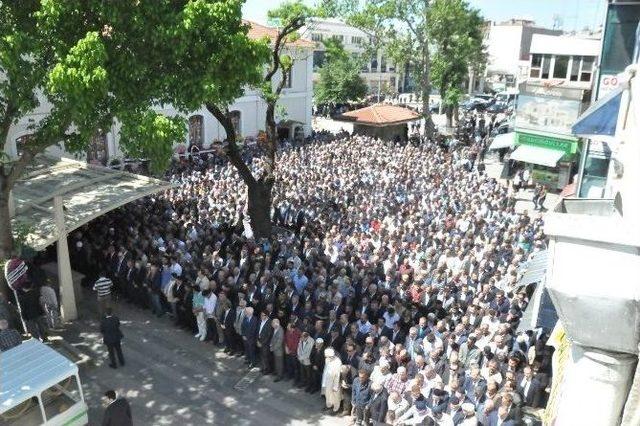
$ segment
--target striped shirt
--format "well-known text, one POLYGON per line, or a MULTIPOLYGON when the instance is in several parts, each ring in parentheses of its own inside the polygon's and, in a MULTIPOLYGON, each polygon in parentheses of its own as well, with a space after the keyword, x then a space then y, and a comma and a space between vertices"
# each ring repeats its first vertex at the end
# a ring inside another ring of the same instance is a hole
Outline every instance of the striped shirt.
POLYGON ((112 281, 108 278, 104 277, 100 277, 94 284, 93 288, 97 293, 98 297, 102 297, 107 296, 111 294, 111 289, 113 285, 112 281))

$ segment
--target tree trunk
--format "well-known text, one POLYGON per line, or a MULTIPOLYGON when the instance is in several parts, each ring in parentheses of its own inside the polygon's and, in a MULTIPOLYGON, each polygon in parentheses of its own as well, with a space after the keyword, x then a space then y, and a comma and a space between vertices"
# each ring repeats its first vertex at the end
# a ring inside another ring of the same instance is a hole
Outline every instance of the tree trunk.
POLYGON ((7 186, 7 178, 0 175, 0 260, 5 260, 10 258, 13 254, 14 245, 13 244, 12 229, 9 204, 10 198, 10 192, 7 186))
POLYGON ((252 230, 256 240, 270 237, 272 231, 271 214, 271 199, 272 185, 268 182, 262 180, 258 180, 253 184, 247 186, 248 196, 248 213, 252 230))
POLYGON ((445 108, 446 120, 446 124, 448 128, 452 128, 453 126, 453 111, 451 107, 449 106, 445 108))
POLYGON ((422 105, 425 124, 423 130, 423 134, 425 137, 432 138, 435 133, 435 126, 433 122, 429 108, 429 100, 431 88, 430 83, 430 60, 428 46, 428 40, 424 40, 423 47, 423 57, 422 84, 421 90, 422 94, 422 105))

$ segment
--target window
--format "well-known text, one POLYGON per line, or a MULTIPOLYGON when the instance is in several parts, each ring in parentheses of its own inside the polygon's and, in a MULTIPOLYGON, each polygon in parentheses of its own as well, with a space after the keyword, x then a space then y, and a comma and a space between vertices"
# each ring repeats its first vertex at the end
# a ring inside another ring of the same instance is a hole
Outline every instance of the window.
POLYGON ((542 63, 542 55, 540 54, 532 54, 531 62, 530 77, 533 78, 540 78, 540 75, 542 63))
POLYGON ((363 41, 363 38, 360 36, 352 36, 351 38, 351 42, 352 44, 361 45, 363 41))
POLYGON ((633 60, 634 47, 637 39, 636 31, 640 17, 640 6, 635 2, 615 2, 608 6, 602 50, 602 56, 600 60, 600 74, 617 74, 623 71, 627 65, 631 64, 633 60))
POLYGON ((71 376, 55 385, 42 392, 41 398, 47 420, 53 419, 56 416, 63 413, 80 401, 80 392, 78 387, 78 383, 75 376, 71 376))
POLYGON ((383 56, 381 56, 380 61, 380 72, 384 73, 385 71, 386 73, 387 69, 386 58, 383 56))
POLYGON ((374 56, 371 61, 371 71, 373 72, 377 72, 378 66, 377 56, 374 56))
POLYGON ((44 421, 37 397, 33 397, 0 414, 0 424, 3 425, 13 426, 32 425, 42 425, 44 421))
POLYGON ((568 66, 569 60, 569 56, 556 56, 555 61, 553 73, 553 78, 562 79, 566 79, 567 77, 568 66))
POLYGON ((285 82, 284 88, 292 88, 292 66, 285 74, 286 81, 285 82))
POLYGON ((196 115, 189 118, 189 145, 193 146, 203 147, 202 146, 204 142, 203 119, 203 115, 196 115))
POLYGON ((344 41, 344 36, 342 35, 336 35, 332 36, 332 38, 338 41, 343 43, 344 41))
POLYGON ((314 51, 313 54, 313 69, 316 70, 322 67, 325 61, 325 51, 314 51))
POLYGON ((235 110, 228 113, 230 114, 230 118, 234 128, 236 135, 237 139, 241 136, 242 132, 241 121, 241 112, 237 110, 235 110))
POLYGON ((595 58, 591 56, 582 56, 582 65, 580 75, 580 82, 590 82, 591 80, 595 58))
POLYGON ((548 79, 549 77, 550 68, 551 60, 551 55, 543 55, 542 67, 541 78, 544 79, 548 79))
POLYGON ((581 58, 580 56, 573 56, 572 58, 570 70, 570 75, 569 77, 570 81, 578 81, 581 58))
POLYGON ((312 41, 318 42, 322 42, 323 38, 323 35, 319 33, 312 33, 312 41))
POLYGON ((108 151, 107 138, 105 132, 98 131, 91 139, 90 143, 87 149, 87 163, 95 164, 99 164, 106 165, 107 161, 108 151))

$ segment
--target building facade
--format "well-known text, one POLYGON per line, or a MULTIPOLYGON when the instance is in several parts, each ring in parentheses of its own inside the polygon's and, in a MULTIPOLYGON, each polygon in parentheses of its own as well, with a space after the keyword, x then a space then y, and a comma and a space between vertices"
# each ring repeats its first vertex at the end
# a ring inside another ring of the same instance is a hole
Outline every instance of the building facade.
MULTIPOLYGON (((355 57, 361 57, 365 52, 365 48, 371 41, 368 35, 360 29, 350 26, 338 19, 324 19, 314 18, 309 20, 307 26, 300 30, 302 37, 314 43, 313 60, 313 81, 317 82, 319 78, 319 71, 325 60, 325 50, 323 42, 334 37, 342 43, 346 51, 355 57)), ((360 74, 367 86, 371 95, 397 93, 400 86, 400 74, 402 70, 397 68, 380 50, 372 58, 367 58, 360 74)))
POLYGON ((524 163, 524 167, 529 168, 534 182, 543 184, 555 190, 562 189, 569 184, 577 173, 583 150, 578 138, 572 134, 571 128, 573 124, 590 103, 592 86, 595 79, 594 69, 599 53, 600 40, 596 38, 589 38, 561 35, 533 34, 531 38, 527 74, 521 77, 524 81, 520 84, 515 123, 517 149, 511 154, 511 159, 524 163))
MULTIPOLYGON (((310 134, 312 129, 312 119, 311 114, 313 93, 312 82, 312 50, 313 44, 303 39, 294 42, 290 54, 295 59, 293 67, 288 77, 288 83, 282 94, 278 104, 286 114, 275 119, 280 123, 279 132, 282 138, 301 138, 310 134)), ((262 99, 258 91, 247 87, 244 94, 229 106, 238 135, 244 138, 256 138, 265 128, 266 103, 262 99)), ((203 107, 184 116, 187 121, 187 131, 183 141, 184 145, 195 144, 206 148, 216 141, 225 139, 225 131, 221 124, 203 107)), ((119 147, 119 125, 116 121, 110 128, 96 134, 92 139, 89 147, 84 155, 75 156, 88 161, 105 165, 116 159, 121 159, 125 156, 119 147)), ((24 117, 10 128, 5 152, 15 157, 19 151, 21 142, 29 137, 29 126, 43 118, 48 113, 49 107, 45 101, 41 100, 41 106, 30 115, 24 117)), ((276 29, 249 22, 251 26, 249 36, 253 38, 273 37, 278 33, 276 29)), ((182 115, 171 105, 153 107, 156 111, 169 116, 182 115)), ((56 156, 71 156, 61 145, 47 148, 47 153, 56 156)), ((275 84, 283 77, 275 78, 275 84)))
POLYGON ((509 88, 517 88, 519 83, 528 78, 530 59, 530 48, 534 34, 559 35, 563 31, 538 27, 533 21, 520 19, 512 19, 504 22, 488 22, 485 31, 485 43, 487 55, 487 64, 484 76, 474 87, 480 91, 487 89, 499 92, 509 88))

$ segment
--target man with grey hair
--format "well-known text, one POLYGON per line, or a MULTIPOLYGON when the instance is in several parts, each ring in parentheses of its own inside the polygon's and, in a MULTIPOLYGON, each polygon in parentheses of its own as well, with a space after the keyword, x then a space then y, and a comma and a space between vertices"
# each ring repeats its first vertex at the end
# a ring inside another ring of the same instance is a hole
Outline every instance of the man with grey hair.
POLYGON ((270 351, 273 357, 276 376, 274 382, 278 382, 282 380, 284 375, 284 331, 278 318, 274 318, 271 322, 271 324, 273 331, 269 345, 270 351))

